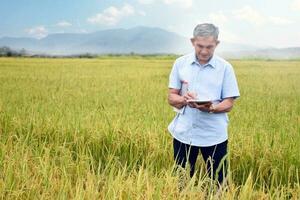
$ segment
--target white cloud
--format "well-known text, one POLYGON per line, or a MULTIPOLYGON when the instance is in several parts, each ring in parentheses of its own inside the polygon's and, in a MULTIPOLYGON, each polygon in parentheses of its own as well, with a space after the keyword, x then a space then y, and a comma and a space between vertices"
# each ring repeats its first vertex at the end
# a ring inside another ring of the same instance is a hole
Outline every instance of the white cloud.
POLYGON ((141 11, 137 11, 138 14, 142 16, 146 16, 146 13, 144 11, 140 10, 141 11))
POLYGON ((139 0, 137 1, 141 4, 151 4, 155 2, 155 0, 139 0))
POLYGON ((138 0, 138 2, 142 4, 146 4, 161 3, 161 2, 168 5, 176 5, 183 8, 189 8, 193 6, 193 0, 161 0, 163 1, 155 0, 138 0))
POLYGON ((290 20, 284 18, 271 16, 270 18, 269 16, 269 21, 272 23, 276 25, 284 25, 291 24, 294 22, 290 20))
POLYGON ((89 32, 85 29, 79 29, 79 33, 87 33, 89 32))
POLYGON ((60 31, 51 32, 55 34, 61 34, 66 32, 63 30, 58 30, 60 31))
POLYGON ((193 0, 163 0, 165 4, 169 4, 169 5, 171 4, 178 5, 185 8, 189 8, 192 7, 193 3, 193 0))
POLYGON ((93 24, 94 24, 115 25, 116 24, 124 17, 130 16, 135 14, 135 10, 134 9, 131 5, 127 4, 126 3, 123 7, 119 8, 112 6, 102 11, 104 12, 99 13, 96 15, 87 19, 87 21, 93 24))
POLYGON ((47 36, 48 34, 48 30, 43 26, 39 26, 31 28, 25 30, 28 34, 34 37, 39 39, 47 36))
POLYGON ((235 18, 239 20, 243 20, 255 25, 260 25, 265 23, 266 22, 266 18, 260 13, 251 7, 249 6, 244 6, 243 8, 233 11, 233 14, 235 18))
POLYGON ((211 21, 213 23, 218 26, 219 26, 228 22, 229 21, 227 16, 222 12, 219 12, 215 13, 211 13, 209 14, 209 18, 211 21))
POLYGON ((69 22, 67 21, 66 21, 61 21, 57 23, 56 26, 63 27, 68 27, 73 25, 69 22))
POLYGON ((242 43, 243 41, 243 40, 239 35, 235 34, 232 32, 224 28, 221 28, 220 31, 220 38, 219 36, 220 41, 222 41, 234 43, 242 43))
POLYGON ((249 6, 244 6, 243 8, 236 10, 232 12, 235 19, 246 21, 254 25, 258 25, 256 26, 262 25, 268 23, 270 23, 274 25, 286 25, 294 23, 294 22, 288 19, 282 17, 272 16, 268 16, 264 15, 257 11, 253 8, 249 6))
POLYGON ((290 8, 295 11, 300 11, 300 0, 295 0, 290 4, 290 8))
POLYGON ((211 13, 208 15, 209 23, 213 23, 214 24, 218 27, 220 32, 219 36, 219 40, 222 41, 233 43, 239 43, 243 41, 241 37, 228 29, 227 26, 232 19, 231 18, 230 14, 225 14, 224 12, 220 11, 219 12, 211 13))

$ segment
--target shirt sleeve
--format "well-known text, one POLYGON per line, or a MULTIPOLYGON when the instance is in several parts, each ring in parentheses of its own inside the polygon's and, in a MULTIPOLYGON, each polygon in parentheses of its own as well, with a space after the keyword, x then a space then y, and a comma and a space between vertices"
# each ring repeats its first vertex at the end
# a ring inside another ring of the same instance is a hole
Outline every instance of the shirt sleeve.
POLYGON ((227 65, 225 71, 223 81, 221 96, 222 100, 223 99, 231 97, 236 98, 240 96, 239 90, 236 78, 233 67, 231 65, 227 65))
POLYGON ((181 87, 181 82, 179 76, 178 67, 178 63, 175 61, 172 68, 171 72, 169 76, 169 86, 167 87, 175 89, 180 89, 181 87))

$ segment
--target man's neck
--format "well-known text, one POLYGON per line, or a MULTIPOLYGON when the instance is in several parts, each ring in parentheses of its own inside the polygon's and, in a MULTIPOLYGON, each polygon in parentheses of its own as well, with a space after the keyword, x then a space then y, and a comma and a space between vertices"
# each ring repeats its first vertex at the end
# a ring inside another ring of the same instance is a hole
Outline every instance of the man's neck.
POLYGON ((202 65, 204 65, 208 63, 209 63, 213 56, 212 56, 206 61, 200 61, 197 56, 196 54, 196 58, 198 62, 202 65))

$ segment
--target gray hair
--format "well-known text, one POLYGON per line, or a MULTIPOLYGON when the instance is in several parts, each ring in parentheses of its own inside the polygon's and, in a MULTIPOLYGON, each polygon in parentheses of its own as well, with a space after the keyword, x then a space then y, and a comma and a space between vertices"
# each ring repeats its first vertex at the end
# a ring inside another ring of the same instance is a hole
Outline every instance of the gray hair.
POLYGON ((198 36, 203 37, 213 36, 216 40, 218 39, 219 31, 218 27, 217 27, 213 24, 208 23, 204 23, 202 24, 198 24, 194 29, 193 34, 194 38, 198 36))

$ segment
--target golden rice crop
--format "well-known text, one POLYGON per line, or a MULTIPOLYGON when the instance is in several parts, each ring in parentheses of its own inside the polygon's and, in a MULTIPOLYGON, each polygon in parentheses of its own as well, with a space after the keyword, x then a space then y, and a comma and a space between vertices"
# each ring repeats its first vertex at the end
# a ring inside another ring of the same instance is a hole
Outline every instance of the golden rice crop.
POLYGON ((192 199, 214 199, 218 196, 222 199, 300 199, 300 193, 300 81, 300 61, 232 60, 238 80, 241 95, 230 114, 229 139, 230 180, 227 189, 216 194, 206 176, 203 161, 198 157, 198 176, 193 177, 184 191, 179 193, 177 189, 177 180, 172 171, 173 164, 172 151, 172 139, 166 128, 175 114, 167 103, 167 94, 168 76, 175 57, 101 57, 93 59, 55 59, 33 58, 0 58, 0 197, 4 199, 192 199))

